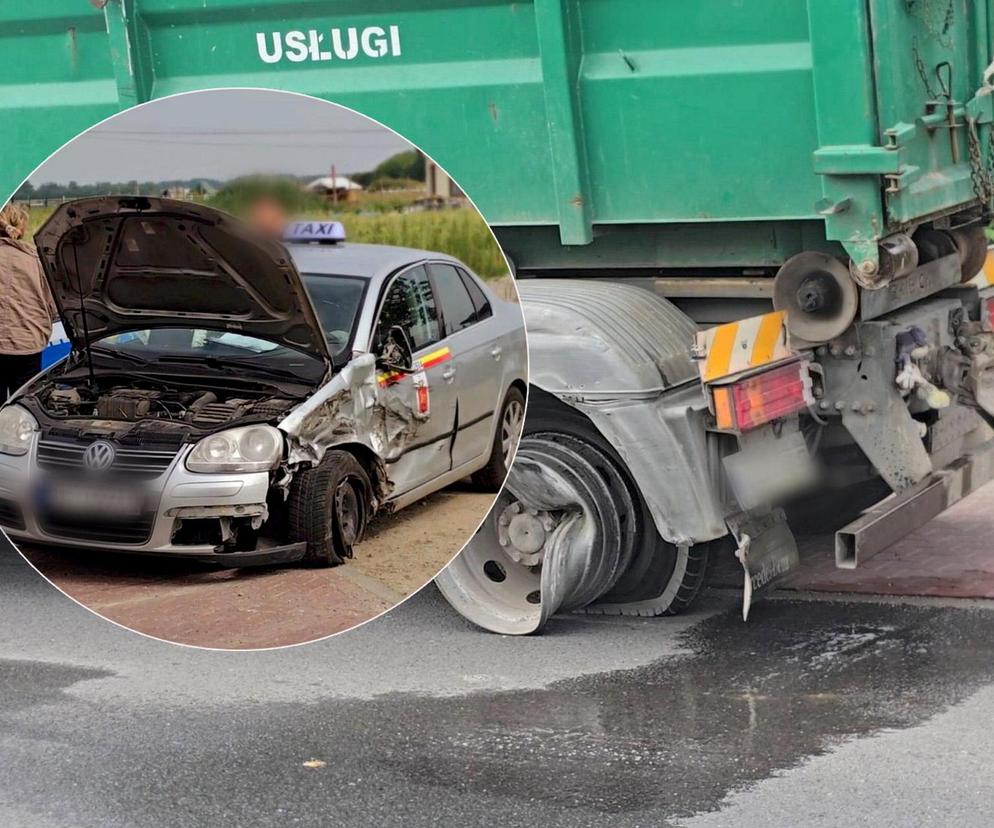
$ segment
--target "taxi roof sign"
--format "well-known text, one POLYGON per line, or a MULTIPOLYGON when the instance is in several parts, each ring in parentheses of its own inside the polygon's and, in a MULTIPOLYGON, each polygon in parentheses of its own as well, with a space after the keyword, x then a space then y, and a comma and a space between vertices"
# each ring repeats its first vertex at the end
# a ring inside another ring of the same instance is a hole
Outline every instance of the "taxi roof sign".
POLYGON ((314 243, 333 244, 345 241, 346 237, 345 229, 342 223, 338 221, 297 221, 290 224, 284 234, 284 241, 299 243, 314 243))

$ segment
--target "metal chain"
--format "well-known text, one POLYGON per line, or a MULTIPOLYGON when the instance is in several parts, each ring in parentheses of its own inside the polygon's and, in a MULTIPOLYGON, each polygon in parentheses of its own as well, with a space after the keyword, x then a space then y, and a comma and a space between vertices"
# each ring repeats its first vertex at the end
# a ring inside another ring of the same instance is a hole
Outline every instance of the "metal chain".
POLYGON ((948 48, 951 44, 950 34, 955 18, 955 5, 954 0, 945 0, 945 7, 941 6, 942 0, 904 0, 908 12, 913 14, 917 13, 928 33, 942 45, 948 48))
MULTIPOLYGON (((967 115, 967 132, 973 189, 977 198, 986 205, 994 200, 994 134, 990 139, 985 153, 977 122, 967 115)), ((940 5, 943 0, 905 0, 906 9, 911 14, 917 14, 927 31, 934 39, 947 48, 951 46, 950 34, 955 20, 955 0, 945 0, 944 8, 940 5)), ((939 91, 933 86, 928 69, 922 56, 917 37, 912 45, 915 66, 930 100, 951 100, 952 81, 950 77, 947 90, 937 67, 937 80, 943 89, 939 91)))
POLYGON ((938 100, 938 96, 935 91, 930 81, 927 68, 920 52, 917 38, 915 38, 912 44, 913 56, 916 68, 925 88, 929 100, 938 100))
POLYGON ((985 179, 987 183, 987 190, 989 194, 988 203, 994 199, 994 136, 991 135, 991 130, 990 126, 988 130, 989 136, 989 142, 988 151, 986 155, 986 160, 985 179))
POLYGON ((975 118, 967 117, 968 139, 973 188, 978 199, 985 204, 989 204, 994 197, 994 153, 988 152, 985 158, 977 124, 975 118))

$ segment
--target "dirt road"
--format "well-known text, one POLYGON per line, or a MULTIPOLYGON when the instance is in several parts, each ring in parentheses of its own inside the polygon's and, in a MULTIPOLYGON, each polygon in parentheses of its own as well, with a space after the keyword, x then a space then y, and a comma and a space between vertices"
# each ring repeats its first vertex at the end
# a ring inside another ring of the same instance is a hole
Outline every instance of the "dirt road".
POLYGON ((302 567, 223 570, 183 561, 97 553, 87 550, 58 550, 23 547, 22 552, 48 579, 70 596, 101 615, 128 628, 177 643, 231 649, 274 647, 306 642, 345 630, 380 614, 423 586, 441 569, 472 534, 493 501, 493 495, 455 488, 441 491, 397 514, 376 519, 353 560, 331 570, 302 567))

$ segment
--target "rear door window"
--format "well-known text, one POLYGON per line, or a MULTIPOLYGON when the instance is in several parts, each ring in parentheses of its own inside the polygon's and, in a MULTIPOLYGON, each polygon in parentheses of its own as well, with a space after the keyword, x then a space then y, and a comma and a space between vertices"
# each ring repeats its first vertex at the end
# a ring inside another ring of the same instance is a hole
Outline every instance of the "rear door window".
POLYGON ((419 266, 395 278, 388 289, 381 307, 377 329, 378 341, 383 342, 391 327, 398 326, 405 331, 415 352, 441 339, 439 318, 430 280, 423 266, 419 266))
POLYGON ((439 296, 447 335, 450 335, 470 326, 478 321, 478 311, 469 292, 458 271, 453 265, 434 263, 429 265, 432 278, 439 296))
POLYGON ((467 273, 463 270, 459 269, 460 275, 470 294, 477 312, 477 320, 481 321, 492 316, 492 308, 483 291, 475 280, 467 273))

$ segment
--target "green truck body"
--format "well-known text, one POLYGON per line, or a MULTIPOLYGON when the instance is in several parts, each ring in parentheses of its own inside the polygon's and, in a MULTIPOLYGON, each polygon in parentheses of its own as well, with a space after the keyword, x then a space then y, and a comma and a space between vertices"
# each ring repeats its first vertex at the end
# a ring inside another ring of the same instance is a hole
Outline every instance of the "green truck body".
POLYGON ((687 3, 634 0, 448 0, 443 3, 394 3, 214 0, 49 0, 44 4, 7 3, 0 12, 0 99, 7 135, 0 191, 6 193, 62 143, 115 111, 159 97, 209 87, 244 86, 276 88, 319 96, 359 109, 399 131, 435 158, 467 190, 493 225, 529 229, 505 233, 520 267, 582 265, 606 259, 621 265, 715 266, 776 264, 822 239, 842 243, 854 260, 876 259, 876 242, 889 233, 972 201, 981 170, 971 169, 967 119, 973 117, 984 145, 992 112, 990 95, 976 96, 991 58, 991 3, 987 0, 703 0, 687 3))

